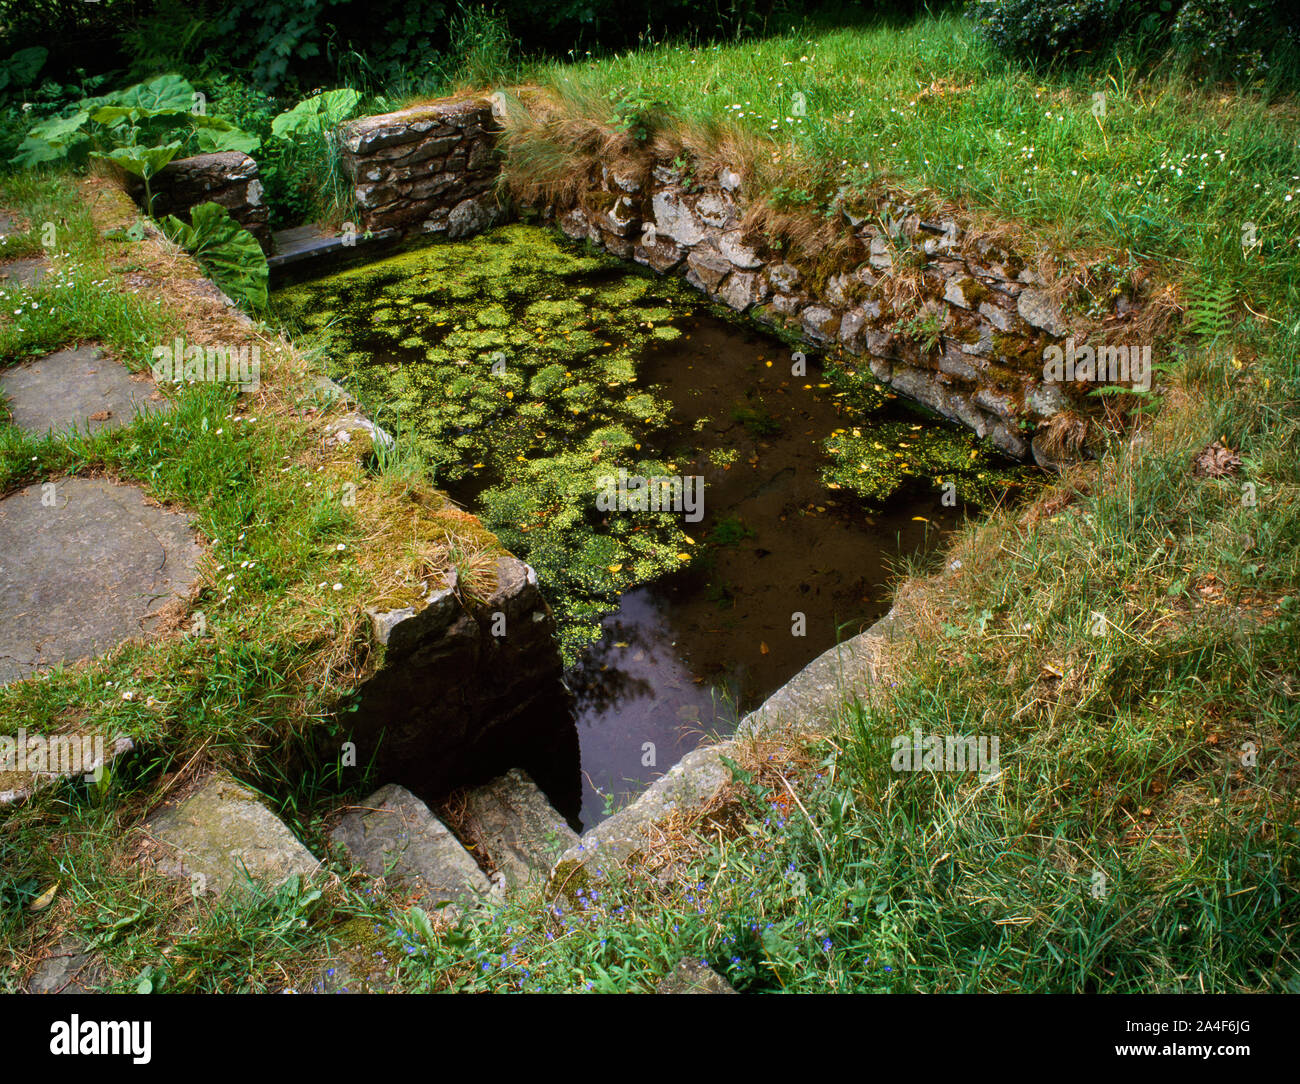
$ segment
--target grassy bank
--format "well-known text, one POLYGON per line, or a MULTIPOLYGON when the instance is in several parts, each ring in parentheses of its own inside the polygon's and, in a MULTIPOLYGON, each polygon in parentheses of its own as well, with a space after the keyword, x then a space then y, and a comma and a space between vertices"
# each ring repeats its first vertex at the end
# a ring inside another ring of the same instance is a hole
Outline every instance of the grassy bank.
MULTIPOLYGON (((0 494, 71 475, 108 478, 141 486, 150 499, 190 514, 204 552, 192 596, 170 607, 160 636, 124 645, 100 658, 0 687, 0 732, 129 734, 139 747, 122 770, 39 794, 20 808, 0 814, 0 941, 7 951, 0 984, 18 981, 25 963, 72 932, 105 951, 110 983, 131 989, 148 967, 158 984, 180 989, 257 988, 295 945, 320 942, 324 932, 297 925, 306 910, 333 912, 352 891, 333 877, 326 898, 289 890, 254 907, 204 908, 181 887, 135 864, 136 826, 149 811, 213 767, 226 767, 263 789, 299 834, 325 853, 313 810, 317 795, 363 786, 361 778, 309 755, 309 742, 376 664, 364 608, 406 605, 422 592, 421 583, 458 565, 474 590, 473 565, 497 543, 470 517, 441 503, 412 463, 372 458, 362 441, 327 450, 325 428, 348 408, 317 387, 319 360, 298 352, 262 325, 249 324, 214 295, 191 258, 155 235, 124 235, 139 215, 118 187, 99 178, 57 174, 43 178, 11 177, 0 191, 0 204, 23 220, 5 247, 49 256, 50 273, 32 289, 7 288, 0 320, 0 356, 8 366, 78 343, 97 343, 133 371, 150 367, 153 347, 182 336, 188 344, 256 344, 261 354, 261 386, 242 395, 234 385, 192 383, 165 387, 169 407, 110 431, 37 437, 0 421, 0 494), (44 224, 54 223, 56 245, 41 245, 44 224), (181 967, 206 956, 212 967, 181 967)), ((26 782, 5 776, 1 790, 26 782)))
POLYGON ((438 943, 415 957, 411 972, 433 988, 646 989, 682 951, 700 952, 743 990, 1229 991, 1297 989, 1297 746, 1300 634, 1297 432, 1300 155, 1293 139, 1297 106, 1113 66, 1070 77, 1026 76, 987 54, 962 21, 934 18, 901 30, 847 31, 704 49, 669 47, 535 73, 559 122, 595 141, 669 137, 728 146, 773 210, 825 217, 837 189, 883 185, 950 201, 988 227, 1014 231, 1020 246, 1147 277, 1173 318, 1159 386, 1099 462, 1077 466, 1031 505, 970 527, 953 544, 942 573, 907 577, 896 599, 910 634, 893 647, 888 680, 847 699, 839 732, 829 739, 753 748, 731 787, 708 808, 667 826, 668 843, 583 895, 525 902, 475 930, 476 963, 438 943), (1003 774, 994 782, 959 773, 899 774, 890 769, 892 737, 913 732, 997 736, 1003 774))

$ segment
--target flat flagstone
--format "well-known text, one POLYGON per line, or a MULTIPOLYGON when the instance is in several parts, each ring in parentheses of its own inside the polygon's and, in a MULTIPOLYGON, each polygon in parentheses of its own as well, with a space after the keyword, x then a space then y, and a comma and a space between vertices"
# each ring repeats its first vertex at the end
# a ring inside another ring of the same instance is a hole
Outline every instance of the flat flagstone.
POLYGON ((531 881, 544 882, 556 859, 578 841, 578 837, 527 774, 519 769, 513 770, 466 795, 466 821, 473 826, 474 836, 503 875, 509 888, 519 887, 531 881))
POLYGON ((104 480, 72 477, 55 483, 31 485, 0 500, 0 685, 55 664, 101 654, 127 639, 152 633, 160 620, 157 611, 168 601, 188 596, 202 550, 193 536, 190 516, 153 505, 141 489, 104 480))
MULTIPOLYGON (((36 285, 49 271, 48 260, 42 255, 11 260, 0 264, 0 287, 18 285, 25 287, 36 285)), ((0 251, 0 257, 4 252, 0 251)))
POLYGON ((662 980, 655 992, 661 994, 735 994, 736 992, 727 981, 710 968, 702 961, 690 958, 683 958, 671 973, 662 980))
POLYGON ((0 372, 0 392, 14 425, 38 435, 71 427, 86 433, 130 424, 136 413, 169 409, 170 403, 156 387, 149 373, 130 374, 126 367, 94 345, 85 345, 64 350, 0 372))
POLYGON ((157 868, 166 875, 190 880, 195 895, 246 892, 251 879, 264 890, 273 890, 293 874, 306 876, 316 870, 320 864, 277 816, 264 806, 258 796, 225 772, 216 772, 195 792, 151 819, 146 830, 159 851, 155 856, 157 868))
POLYGON ((41 959, 26 986, 26 992, 31 994, 90 993, 103 982, 103 973, 99 961, 75 938, 65 938, 53 948, 50 954, 41 959))

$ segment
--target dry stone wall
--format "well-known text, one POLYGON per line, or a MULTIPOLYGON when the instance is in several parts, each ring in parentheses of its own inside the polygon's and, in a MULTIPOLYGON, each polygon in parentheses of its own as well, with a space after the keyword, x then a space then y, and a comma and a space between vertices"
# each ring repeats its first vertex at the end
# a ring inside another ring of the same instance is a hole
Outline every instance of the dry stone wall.
MULTIPOLYGON (((234 151, 203 154, 173 161, 162 169, 151 185, 154 195, 153 212, 157 217, 170 213, 188 221, 190 210, 196 205, 210 201, 225 207, 233 219, 255 236, 263 248, 269 251, 271 239, 268 209, 264 201, 257 163, 249 155, 234 151)), ((131 193, 138 202, 143 202, 143 186, 137 182, 132 182, 131 193)))
POLYGON ((494 135, 497 130, 490 104, 484 99, 466 98, 439 102, 355 121, 342 131, 343 164, 353 182, 363 229, 374 231, 395 228, 406 234, 444 235, 454 240, 481 231, 495 220, 499 212, 493 191, 499 171, 494 150, 494 135))
POLYGON ((1043 350, 1067 334, 1066 322, 1043 277, 986 239, 966 245, 956 221, 929 222, 907 204, 884 200, 870 215, 847 216, 863 258, 833 271, 803 267, 762 250, 741 228, 747 207, 737 174, 725 168, 706 186, 673 164, 659 163, 644 176, 630 163, 608 164, 580 204, 556 215, 563 232, 664 273, 678 273, 703 293, 763 323, 793 332, 812 347, 863 356, 877 380, 987 438, 1008 455, 1023 459, 1029 452, 1029 433, 1039 422, 1073 405, 1059 385, 1042 381, 1043 350), (900 301, 899 274, 908 275, 907 301, 900 301))
MULTIPOLYGON (((712 299, 798 337, 812 347, 861 356, 879 381, 987 438, 1008 455, 1024 459, 1030 452, 1030 435, 1039 423, 1074 404, 1060 385, 1042 380, 1043 350, 1063 340, 1069 329, 1047 281, 1016 256, 984 237, 968 239, 954 220, 930 221, 904 202, 885 199, 875 206, 844 215, 861 257, 833 270, 803 267, 765 249, 741 227, 748 206, 740 175, 726 167, 710 178, 695 177, 677 162, 605 161, 575 207, 545 209, 565 233, 665 274, 677 273, 712 299)), ((348 162, 365 227, 465 236, 484 228, 502 215, 491 192, 498 169, 492 147, 496 128, 489 100, 462 98, 353 122, 343 133, 348 162)))

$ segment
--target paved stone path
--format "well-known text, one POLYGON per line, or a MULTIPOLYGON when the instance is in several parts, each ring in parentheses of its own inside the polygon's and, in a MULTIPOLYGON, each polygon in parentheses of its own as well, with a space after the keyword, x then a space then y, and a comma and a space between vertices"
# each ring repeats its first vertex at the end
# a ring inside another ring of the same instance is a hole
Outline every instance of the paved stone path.
MULTIPOLYGON (((0 263, 0 287, 7 287, 17 285, 28 287, 35 285, 49 272, 48 260, 43 256, 21 258, 0 263)), ((0 257, 4 253, 0 249, 0 257)))
POLYGON ((192 535, 189 516, 150 505, 141 489, 104 480, 73 477, 55 483, 31 485, 0 500, 0 683, 10 682, 61 661, 70 661, 103 653, 124 640, 154 631, 158 619, 151 615, 167 600, 186 596, 196 576, 196 565, 202 551, 192 535))
POLYGON ((132 375, 127 368, 92 344, 76 347, 0 372, 0 390, 14 425, 38 435, 71 427, 87 432, 130 424, 137 410, 144 412, 169 409, 171 403, 158 391, 148 373, 132 375))

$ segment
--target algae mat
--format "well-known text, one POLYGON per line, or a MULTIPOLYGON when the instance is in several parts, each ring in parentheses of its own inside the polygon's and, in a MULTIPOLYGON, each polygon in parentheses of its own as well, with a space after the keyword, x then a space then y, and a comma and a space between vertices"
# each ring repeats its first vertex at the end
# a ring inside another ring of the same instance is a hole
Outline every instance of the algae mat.
MULTIPOLYGON (((704 311, 743 326, 729 312, 709 305, 676 279, 659 278, 535 226, 516 224, 458 243, 433 245, 276 293, 277 312, 292 333, 324 348, 332 373, 404 447, 418 449, 435 481, 476 510, 506 546, 534 566, 556 613, 567 660, 600 637, 599 619, 617 608, 620 594, 680 570, 705 556, 704 542, 675 511, 602 512, 596 497, 621 470, 632 478, 679 477, 693 457, 678 430, 674 398, 644 376, 648 357, 670 353, 704 311)), ((853 369, 841 368, 817 386, 841 400, 844 413, 879 426, 884 439, 861 440, 853 432, 823 433, 826 482, 880 501, 916 477, 931 485, 975 471, 990 485, 1000 479, 973 438, 949 425, 918 439, 916 417, 904 425, 893 396, 853 369)), ((736 420, 753 428, 764 423, 739 406, 736 420)), ((773 354, 787 358, 790 352, 772 339, 773 354)))

